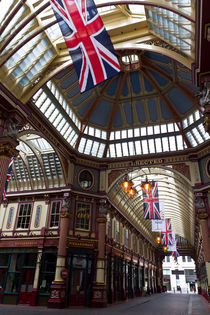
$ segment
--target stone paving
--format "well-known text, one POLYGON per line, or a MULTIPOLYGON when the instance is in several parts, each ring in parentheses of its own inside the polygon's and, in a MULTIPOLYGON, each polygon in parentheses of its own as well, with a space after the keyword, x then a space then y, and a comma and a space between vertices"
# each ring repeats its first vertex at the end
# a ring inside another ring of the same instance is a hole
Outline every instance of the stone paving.
POLYGON ((75 308, 71 308, 59 310, 55 309, 50 309, 43 307, 32 307, 20 305, 0 305, 0 315, 46 315, 50 314, 55 315, 64 315, 68 314, 73 315, 112 315, 116 314, 131 315, 206 315, 210 314, 210 310, 209 305, 204 299, 204 298, 196 294, 179 294, 164 293, 160 294, 155 294, 151 296, 133 299, 126 302, 120 303, 113 305, 101 309, 91 308, 80 308, 82 307, 75 308))

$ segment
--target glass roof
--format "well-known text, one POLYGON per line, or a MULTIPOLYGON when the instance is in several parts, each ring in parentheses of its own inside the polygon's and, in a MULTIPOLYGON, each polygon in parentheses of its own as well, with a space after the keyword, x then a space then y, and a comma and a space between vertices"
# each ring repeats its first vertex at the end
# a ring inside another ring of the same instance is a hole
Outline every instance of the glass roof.
MULTIPOLYGON (((196 88, 192 84, 191 74, 189 66, 194 61, 195 11, 194 1, 188 0, 163 0, 160 7, 155 6, 156 2, 143 6, 144 1, 138 1, 142 5, 132 4, 122 5, 117 1, 115 6, 108 1, 96 1, 101 16, 114 44, 117 48, 117 54, 122 66, 122 73, 111 81, 103 83, 87 93, 81 94, 78 87, 78 81, 61 33, 52 10, 47 0, 32 0, 23 2, 16 0, 9 0, 6 5, 4 0, 0 4, 0 21, 2 26, 0 52, 0 80, 14 95, 24 103, 32 99, 32 103, 57 131, 67 144, 81 153, 100 158, 111 158, 179 151, 202 144, 210 138, 203 128, 203 118, 198 103, 195 98, 196 88)), ((43 144, 34 140, 33 147, 42 149, 43 144)), ((22 149, 27 153, 27 147, 23 145, 22 149)))

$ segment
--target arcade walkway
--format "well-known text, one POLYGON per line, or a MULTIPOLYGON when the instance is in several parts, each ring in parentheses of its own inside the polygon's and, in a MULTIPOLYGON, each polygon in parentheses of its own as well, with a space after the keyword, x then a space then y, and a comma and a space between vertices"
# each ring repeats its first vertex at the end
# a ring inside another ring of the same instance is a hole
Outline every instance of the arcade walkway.
POLYGON ((106 314, 113 315, 117 314, 130 315, 206 315, 210 314, 209 307, 200 295, 194 294, 170 294, 165 293, 161 294, 156 294, 152 296, 134 299, 127 302, 112 306, 103 309, 87 308, 74 308, 59 310, 43 308, 44 307, 29 307, 20 305, 16 306, 0 305, 0 315, 42 315, 46 314, 59 315, 63 314, 64 315, 70 314, 71 315, 108 315, 106 314))

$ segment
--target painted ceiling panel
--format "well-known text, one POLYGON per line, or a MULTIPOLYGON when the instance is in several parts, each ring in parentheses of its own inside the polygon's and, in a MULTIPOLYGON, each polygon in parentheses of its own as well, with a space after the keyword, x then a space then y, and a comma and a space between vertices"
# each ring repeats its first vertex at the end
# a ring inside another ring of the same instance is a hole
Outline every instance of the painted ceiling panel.
POLYGON ((92 104, 93 100, 93 99, 89 100, 88 102, 84 103, 85 104, 81 106, 78 110, 78 113, 81 114, 79 115, 83 117, 86 113, 92 104))
MULTIPOLYGON (((87 99, 93 94, 93 90, 89 90, 86 92, 78 95, 78 96, 76 100, 74 100, 74 104, 75 106, 79 105, 87 99)), ((94 101, 93 98, 92 101, 94 101)))
POLYGON ((79 85, 76 85, 74 88, 69 91, 68 91, 67 95, 69 98, 73 98, 75 96, 79 93, 80 93, 80 90, 79 85))
POLYGON ((149 111, 150 119, 155 122, 156 121, 158 117, 157 112, 157 105, 155 100, 153 99, 149 99, 148 102, 148 107, 149 111))
POLYGON ((114 96, 116 94, 118 83, 120 76, 118 75, 113 82, 107 91, 107 94, 110 96, 114 96))
POLYGON ((187 72, 183 71, 178 71, 179 78, 180 77, 183 79, 191 81, 192 79, 191 74, 188 70, 187 72))
POLYGON ((126 117, 127 123, 132 125, 133 123, 133 116, 131 104, 126 103, 124 106, 125 115, 126 117))
POLYGON ((150 71, 152 75, 161 87, 167 85, 169 83, 164 77, 160 75, 156 72, 154 71, 150 71))
POLYGON ((57 74, 55 77, 56 81, 58 79, 64 78, 63 77, 69 73, 70 73, 71 69, 69 67, 65 69, 57 74))
POLYGON ((124 83, 122 91, 122 94, 120 94, 124 97, 128 96, 128 84, 127 79, 124 83))
POLYGON ((122 126, 123 122, 121 114, 120 107, 118 107, 115 118, 114 122, 114 126, 115 128, 120 127, 122 126))
POLYGON ((162 116, 165 120, 171 119, 172 117, 172 116, 167 106, 166 106, 165 102, 162 101, 162 99, 160 99, 160 104, 162 116))
POLYGON ((74 83, 76 82, 74 81, 78 81, 78 77, 77 77, 76 73, 74 73, 70 76, 68 76, 68 78, 62 81, 61 86, 61 88, 65 89, 69 87, 74 83))
POLYGON ((146 119, 145 114, 144 105, 142 101, 138 101, 136 104, 136 111, 138 116, 138 120, 142 123, 145 123, 146 119))
POLYGON ((130 81, 132 85, 133 92, 136 94, 140 94, 141 90, 139 79, 139 72, 137 71, 133 72, 131 72, 130 75, 130 81))
POLYGON ((167 57, 163 55, 155 53, 150 52, 146 52, 145 55, 145 56, 154 61, 159 61, 159 62, 167 64, 170 63, 170 59, 167 57))
POLYGON ((91 117, 90 118, 90 122, 92 123, 103 127, 107 125, 110 115, 111 105, 110 103, 103 101, 101 102, 100 102, 94 111, 91 117))
POLYGON ((149 92, 153 91, 153 87, 149 81, 148 82, 147 78, 144 77, 144 83, 145 89, 148 93, 149 92))
POLYGON ((169 90, 168 96, 170 100, 174 105, 179 113, 184 114, 186 113, 194 107, 194 106, 188 98, 177 88, 173 88, 170 92, 169 90))

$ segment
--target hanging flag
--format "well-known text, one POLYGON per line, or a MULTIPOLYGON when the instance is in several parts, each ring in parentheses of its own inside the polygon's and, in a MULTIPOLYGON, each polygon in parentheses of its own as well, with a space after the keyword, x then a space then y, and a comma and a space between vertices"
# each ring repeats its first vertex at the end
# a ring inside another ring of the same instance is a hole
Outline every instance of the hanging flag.
POLYGON ((172 234, 173 241, 171 245, 167 245, 168 251, 174 252, 174 250, 175 252, 177 248, 176 243, 177 245, 177 240, 175 238, 175 234, 173 231, 172 234))
POLYGON ((175 258, 175 259, 181 255, 179 253, 177 248, 175 252, 174 250, 171 255, 175 258))
POLYGON ((10 182, 11 175, 12 167, 14 160, 14 158, 12 157, 9 164, 7 175, 7 179, 5 183, 5 186, 3 194, 3 200, 6 200, 6 194, 8 186, 9 180, 10 182))
POLYGON ((143 191, 144 210, 144 219, 161 219, 159 207, 158 189, 158 185, 157 182, 153 182, 153 186, 152 191, 148 194, 147 194, 143 191))
POLYGON ((68 49, 73 61, 79 80, 81 93, 108 79, 117 74, 121 71, 119 63, 114 51, 113 45, 103 23, 93 0, 50 0, 50 2, 65 40, 68 49))
POLYGON ((152 231, 155 232, 160 232, 164 230, 165 226, 165 220, 151 220, 152 222, 152 231))
POLYGON ((165 227, 163 231, 161 231, 162 245, 172 245, 174 240, 174 236, 172 232, 171 225, 171 219, 165 219, 165 227))
POLYGON ((165 219, 165 208, 164 201, 162 200, 160 201, 159 202, 159 207, 161 219, 165 219))

